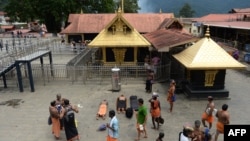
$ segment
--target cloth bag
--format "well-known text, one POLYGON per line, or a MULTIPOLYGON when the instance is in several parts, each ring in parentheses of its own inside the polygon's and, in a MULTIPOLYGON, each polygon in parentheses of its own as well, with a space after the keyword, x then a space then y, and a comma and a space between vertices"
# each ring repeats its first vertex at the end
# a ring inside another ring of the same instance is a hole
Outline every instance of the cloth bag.
POLYGON ((160 117, 155 119, 155 121, 161 123, 159 124, 164 124, 164 120, 160 115, 160 117))
POLYGON ((48 118, 48 125, 51 125, 52 124, 52 120, 50 116, 48 118))

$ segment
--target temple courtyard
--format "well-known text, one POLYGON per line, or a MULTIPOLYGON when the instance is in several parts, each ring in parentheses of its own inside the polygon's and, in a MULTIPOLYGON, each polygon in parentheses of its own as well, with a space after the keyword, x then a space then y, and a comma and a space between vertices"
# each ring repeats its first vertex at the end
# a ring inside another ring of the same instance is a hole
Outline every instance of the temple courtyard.
MULTIPOLYGON (((47 125, 47 120, 49 113, 48 109, 51 101, 56 98, 56 94, 61 93, 63 98, 68 98, 72 104, 77 105, 80 111, 76 116, 79 133, 82 141, 104 141, 108 131, 96 131, 101 124, 109 122, 109 118, 96 120, 95 116, 97 112, 99 103, 105 98, 109 103, 108 109, 115 109, 116 99, 120 94, 124 94, 129 100, 129 96, 134 95, 144 99, 145 105, 149 108, 149 103, 147 102, 151 95, 145 92, 145 85, 143 81, 133 81, 126 84, 122 84, 120 92, 112 92, 111 82, 102 84, 93 82, 84 84, 79 83, 73 84, 68 81, 60 81, 51 81, 45 84, 35 84, 35 92, 30 92, 29 87, 25 87, 23 92, 19 92, 18 87, 13 85, 7 88, 0 87, 0 109, 1 113, 0 118, 1 123, 0 130, 0 140, 3 141, 54 141, 55 139, 51 132, 51 126, 47 125)), ((169 83, 157 83, 153 85, 153 91, 158 91, 162 109, 162 116, 165 120, 165 124, 161 126, 159 131, 151 129, 152 124, 150 114, 147 123, 148 138, 141 140, 151 141, 156 139, 160 131, 164 132, 165 134, 164 140, 171 141, 178 141, 178 135, 185 123, 189 123, 193 124, 195 120, 200 119, 207 103, 207 99, 189 99, 183 94, 177 94, 177 100, 174 105, 174 110, 172 114, 167 112, 169 105, 166 101, 166 94, 169 83)), ((229 98, 225 99, 215 99, 214 101, 217 109, 220 109, 223 103, 228 104, 231 117, 231 124, 249 124, 250 120, 247 113, 250 113, 249 101, 250 97, 249 93, 250 89, 249 85, 250 79, 249 74, 240 72, 235 70, 227 70, 225 85, 226 89, 229 90, 229 98)), ((136 121, 134 115, 132 119, 127 119, 124 114, 116 114, 120 122, 120 136, 119 141, 133 141, 137 135, 135 125, 136 121)), ((210 132, 215 134, 216 126, 216 119, 210 132)), ((64 131, 61 131, 61 140, 66 140, 64 131)), ((219 135, 219 141, 223 141, 223 135, 219 135)))

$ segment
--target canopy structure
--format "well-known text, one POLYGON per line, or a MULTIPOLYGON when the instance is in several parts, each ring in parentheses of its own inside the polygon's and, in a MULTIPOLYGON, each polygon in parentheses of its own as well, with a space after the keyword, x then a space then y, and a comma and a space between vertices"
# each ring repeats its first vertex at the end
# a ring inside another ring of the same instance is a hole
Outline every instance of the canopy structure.
POLYGON ((236 60, 221 47, 214 41, 210 38, 209 32, 208 28, 206 35, 207 36, 203 38, 193 45, 189 47, 183 51, 177 54, 173 55, 176 59, 188 69, 204 70, 215 69, 244 69, 247 67, 236 60))

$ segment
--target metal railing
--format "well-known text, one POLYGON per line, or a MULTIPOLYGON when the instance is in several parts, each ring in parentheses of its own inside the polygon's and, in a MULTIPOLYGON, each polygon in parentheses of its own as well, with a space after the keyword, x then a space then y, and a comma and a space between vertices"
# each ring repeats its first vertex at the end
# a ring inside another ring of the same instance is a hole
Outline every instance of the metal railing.
MULTIPOLYGON (((91 82, 100 83, 109 83, 111 80, 112 72, 111 70, 114 66, 89 65, 79 66, 54 65, 53 64, 52 71, 50 65, 48 64, 42 66, 37 64, 38 65, 32 65, 32 73, 33 75, 34 81, 39 82, 43 82, 44 85, 52 81, 61 80, 67 81, 73 83, 71 84, 78 83, 85 84, 91 82)), ((127 84, 128 82, 137 81, 145 81, 146 79, 147 74, 146 70, 144 66, 139 65, 137 66, 119 66, 120 70, 119 74, 122 82, 123 83, 127 84)), ((158 80, 160 81, 169 79, 170 75, 168 72, 170 68, 169 64, 165 65, 161 65, 156 68, 158 72, 158 73, 155 74, 156 81, 158 80)), ((26 72, 27 72, 25 66, 21 66, 22 71, 22 75, 28 77, 26 72)))

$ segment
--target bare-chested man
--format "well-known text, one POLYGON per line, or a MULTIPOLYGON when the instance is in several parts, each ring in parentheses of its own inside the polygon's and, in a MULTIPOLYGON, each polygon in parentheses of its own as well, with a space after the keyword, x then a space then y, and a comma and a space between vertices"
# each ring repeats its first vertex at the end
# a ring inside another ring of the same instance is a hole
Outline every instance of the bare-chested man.
POLYGON ((202 115, 202 123, 204 127, 207 127, 206 122, 205 124, 206 120, 209 124, 209 129, 213 128, 212 127, 212 125, 214 118, 213 114, 215 106, 215 105, 213 101, 213 97, 212 96, 208 96, 208 103, 204 112, 202 115))
POLYGON ((229 114, 227 110, 228 109, 228 105, 227 104, 223 104, 222 106, 222 110, 218 111, 216 115, 216 116, 218 119, 216 126, 217 130, 216 128, 215 141, 217 141, 219 134, 224 134, 224 125, 226 125, 230 123, 230 119, 229 114))
MULTIPOLYGON (((61 96, 61 94, 57 94, 56 97, 56 101, 55 99, 56 103, 57 104, 55 104, 57 109, 60 114, 63 106, 63 102, 61 96)), ((64 127, 63 124, 63 119, 60 119, 60 128, 62 131, 64 127)))
POLYGON ((194 123, 194 127, 193 128, 194 130, 192 136, 192 141, 202 141, 203 134, 203 130, 200 126, 201 124, 200 120, 196 120, 194 123))

